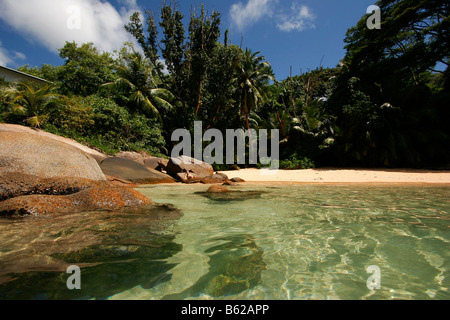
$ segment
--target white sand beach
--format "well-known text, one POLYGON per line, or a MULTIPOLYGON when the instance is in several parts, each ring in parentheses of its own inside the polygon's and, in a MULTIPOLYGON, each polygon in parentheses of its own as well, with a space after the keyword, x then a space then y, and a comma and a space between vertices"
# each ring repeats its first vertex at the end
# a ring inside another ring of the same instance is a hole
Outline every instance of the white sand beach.
POLYGON ((227 174, 229 178, 238 177, 243 179, 247 182, 268 182, 291 183, 409 183, 442 184, 450 184, 450 171, 438 171, 399 169, 346 169, 324 168, 322 169, 294 170, 269 170, 247 169, 236 171, 228 171, 223 173, 227 174))

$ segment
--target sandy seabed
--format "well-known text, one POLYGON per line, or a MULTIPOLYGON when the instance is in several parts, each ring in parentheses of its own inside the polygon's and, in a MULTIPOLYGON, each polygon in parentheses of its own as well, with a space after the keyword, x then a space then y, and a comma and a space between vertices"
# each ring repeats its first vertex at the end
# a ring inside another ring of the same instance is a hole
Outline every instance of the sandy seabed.
POLYGON ((450 184, 450 171, 437 171, 419 170, 397 169, 346 169, 325 168, 321 169, 295 170, 273 170, 245 169, 237 171, 229 171, 223 172, 230 178, 238 177, 243 179, 247 182, 298 183, 393 183, 438 184, 450 184))

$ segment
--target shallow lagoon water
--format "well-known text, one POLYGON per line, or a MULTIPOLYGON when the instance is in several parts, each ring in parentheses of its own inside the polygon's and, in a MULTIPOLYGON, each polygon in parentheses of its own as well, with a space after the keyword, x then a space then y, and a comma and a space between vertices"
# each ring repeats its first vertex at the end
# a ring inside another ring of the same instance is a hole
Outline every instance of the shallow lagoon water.
POLYGON ((182 216, 174 220, 152 215, 151 210, 89 213, 62 216, 55 218, 40 218, 0 219, 0 299, 6 299, 182 299, 259 300, 322 299, 450 299, 450 196, 450 186, 334 185, 263 185, 232 187, 238 191, 259 191, 258 197, 223 199, 208 198, 202 194, 209 186, 162 185, 145 187, 138 190, 159 203, 169 203, 181 211, 182 216), (82 291, 76 292, 67 290, 65 268, 73 264, 81 266, 82 291), (373 290, 367 289, 367 267, 379 266, 381 273, 381 289, 373 290))

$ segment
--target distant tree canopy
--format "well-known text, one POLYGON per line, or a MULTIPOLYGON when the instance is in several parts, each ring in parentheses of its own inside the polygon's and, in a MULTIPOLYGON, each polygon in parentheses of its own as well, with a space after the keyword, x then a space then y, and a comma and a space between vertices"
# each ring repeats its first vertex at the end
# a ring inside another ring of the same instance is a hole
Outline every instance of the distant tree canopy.
POLYGON ((449 88, 443 84, 448 83, 449 43, 449 14, 450 4, 443 0, 423 1, 401 0, 381 0, 376 4, 381 8, 382 14, 381 30, 369 30, 366 26, 367 17, 363 17, 356 26, 349 30, 345 39, 347 52, 341 66, 341 73, 337 81, 337 86, 328 104, 328 110, 338 117, 338 125, 342 130, 340 141, 339 158, 344 163, 379 166, 415 166, 429 164, 446 163, 449 159, 448 148, 444 147, 449 140, 448 126, 445 122, 448 117, 449 88), (445 70, 434 72, 435 67, 444 66, 445 70), (437 81, 443 85, 436 86, 437 81))
POLYGON ((349 30, 345 39, 347 51, 344 61, 350 68, 350 72, 354 72, 356 76, 363 75, 376 77, 380 75, 386 75, 386 70, 397 73, 402 73, 405 79, 410 79, 416 83, 420 80, 419 75, 425 71, 432 71, 438 62, 448 67, 449 63, 450 11, 450 3, 445 0, 381 0, 377 4, 382 9, 382 19, 381 30, 369 30, 366 26, 366 17, 362 18, 357 25, 349 30))
MULTIPOLYGON (((242 98, 239 94, 240 80, 237 75, 242 66, 255 69, 246 71, 250 74, 258 73, 260 78, 258 85, 261 90, 265 91, 273 72, 269 65, 265 64, 264 70, 259 70, 259 64, 245 66, 245 51, 238 47, 229 43, 226 35, 223 45, 220 40, 221 34, 220 26, 221 22, 220 13, 214 12, 207 14, 202 4, 200 10, 193 11, 187 26, 182 25, 183 15, 175 6, 163 5, 160 14, 159 27, 161 31, 161 36, 158 32, 154 13, 145 10, 145 22, 141 20, 139 13, 134 13, 125 28, 134 37, 144 53, 162 79, 163 85, 175 95, 181 107, 177 112, 177 116, 169 117, 171 121, 165 121, 165 126, 169 134, 175 129, 182 127, 192 129, 194 120, 202 120, 208 127, 212 126, 221 129, 240 127, 247 117, 249 112, 242 112, 242 98), (162 59, 167 67, 168 75, 163 75, 161 65, 162 59)), ((258 107, 267 100, 262 98, 257 101, 258 107)), ((255 59, 262 58, 255 55, 255 59)))
POLYGON ((114 75, 113 70, 114 60, 109 53, 101 52, 91 43, 82 44, 79 48, 75 42, 67 42, 65 46, 59 50, 61 58, 65 59, 65 64, 58 69, 58 79, 61 84, 61 93, 84 96, 88 96, 97 93, 101 85, 114 80, 114 75))

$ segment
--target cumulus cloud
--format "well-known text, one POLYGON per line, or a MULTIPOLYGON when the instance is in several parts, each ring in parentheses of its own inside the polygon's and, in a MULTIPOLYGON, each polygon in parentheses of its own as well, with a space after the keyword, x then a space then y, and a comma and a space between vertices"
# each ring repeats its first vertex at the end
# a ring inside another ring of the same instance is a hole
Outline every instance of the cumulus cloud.
POLYGON ((1 43, 0 41, 0 65, 1 65, 5 66, 10 64, 12 60, 9 55, 6 49, 2 48, 1 43))
POLYGON ((230 9, 230 14, 233 24, 237 29, 242 30, 246 27, 252 25, 257 22, 264 17, 268 17, 272 16, 274 8, 273 4, 277 1, 275 0, 249 0, 245 5, 241 2, 233 4, 230 9))
POLYGON ((289 14, 283 13, 278 15, 279 22, 277 23, 277 27, 279 30, 288 32, 293 31, 302 31, 308 29, 316 27, 313 22, 315 19, 315 15, 311 11, 309 7, 305 5, 298 5, 297 3, 293 3, 289 14))
POLYGON ((162 73, 166 75, 169 75, 169 72, 168 67, 166 63, 166 60, 162 59, 158 60, 158 62, 162 64, 163 70, 162 68, 162 73))
POLYGON ((29 41, 39 43, 56 53, 57 49, 63 47, 66 41, 73 41, 80 43, 93 42, 97 48, 106 51, 112 51, 118 49, 127 41, 131 41, 130 35, 126 33, 123 27, 129 20, 130 15, 137 9, 136 0, 120 0, 122 7, 118 10, 108 2, 97 0, 19 0, 0 0, 1 19, 20 33, 29 41))
POLYGON ((20 52, 7 50, 8 49, 3 48, 2 43, 0 40, 0 65, 5 66, 11 66, 17 63, 18 61, 22 61, 26 59, 26 55, 20 52))
POLYGON ((314 22, 315 18, 316 18, 309 7, 305 5, 300 5, 297 1, 293 2, 288 10, 283 10, 279 4, 281 0, 248 0, 246 4, 239 2, 232 5, 230 9, 230 16, 234 27, 241 31, 248 27, 253 25, 265 17, 272 18, 275 22, 277 28, 281 31, 287 32, 294 31, 301 31, 315 27, 314 22))

